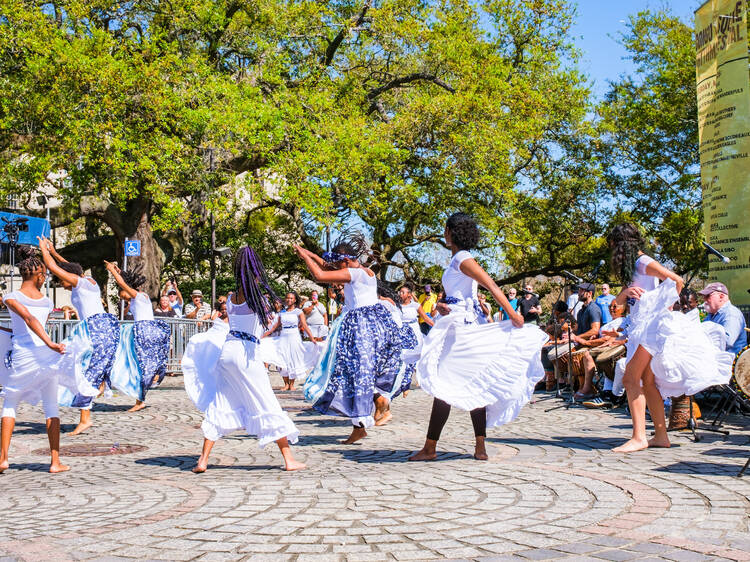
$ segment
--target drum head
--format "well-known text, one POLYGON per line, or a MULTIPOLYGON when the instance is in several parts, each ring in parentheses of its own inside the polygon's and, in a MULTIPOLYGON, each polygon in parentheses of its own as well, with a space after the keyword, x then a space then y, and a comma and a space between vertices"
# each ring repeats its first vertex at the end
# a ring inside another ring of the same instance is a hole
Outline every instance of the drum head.
POLYGON ((733 373, 730 384, 736 390, 746 399, 750 400, 750 346, 749 346, 742 349, 735 359, 733 366, 733 373))
POLYGON ((554 361, 568 354, 569 350, 568 347, 568 343, 559 345, 555 346, 552 346, 548 353, 548 358, 550 361, 554 361))
POLYGON ((596 360, 601 362, 616 359, 626 354, 626 347, 623 345, 619 345, 615 346, 612 346, 608 349, 600 353, 596 360))

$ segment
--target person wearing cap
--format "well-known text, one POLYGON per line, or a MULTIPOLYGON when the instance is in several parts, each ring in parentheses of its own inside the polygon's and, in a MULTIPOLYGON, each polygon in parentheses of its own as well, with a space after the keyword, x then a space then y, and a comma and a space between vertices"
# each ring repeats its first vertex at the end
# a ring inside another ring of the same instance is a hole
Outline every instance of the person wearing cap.
MULTIPOLYGON (((430 284, 426 284, 424 287, 424 294, 420 295, 417 300, 422 309, 428 317, 433 318, 437 301, 437 294, 433 292, 430 284)), ((425 336, 432 326, 420 317, 419 322, 420 329, 425 336)))
POLYGON ((168 297, 170 306, 174 311, 176 317, 181 317, 184 301, 175 280, 173 279, 168 281, 165 285, 162 295, 166 295, 168 297))
POLYGON ((192 302, 185 305, 185 318, 201 320, 210 318, 211 312, 211 306, 207 303, 203 302, 203 294, 201 290, 196 289, 191 292, 191 300, 192 302))
POLYGON ((723 327, 726 335, 726 351, 736 354, 747 346, 746 322, 742 312, 730 302, 728 290, 726 286, 718 281, 710 284, 698 293, 704 298, 704 308, 707 313, 705 320, 719 324, 723 327))

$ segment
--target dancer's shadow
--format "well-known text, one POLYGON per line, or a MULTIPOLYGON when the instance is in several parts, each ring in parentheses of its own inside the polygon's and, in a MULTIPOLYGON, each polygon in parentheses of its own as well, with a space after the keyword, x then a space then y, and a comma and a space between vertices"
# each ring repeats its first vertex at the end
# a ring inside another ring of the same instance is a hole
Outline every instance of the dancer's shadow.
POLYGON ((551 436, 547 439, 527 438, 501 437, 497 438, 486 438, 487 442, 514 447, 524 446, 547 446, 569 448, 580 450, 607 450, 622 444, 625 440, 622 438, 608 438, 577 436, 551 436))
POLYGON ((46 424, 37 422, 19 422, 17 421, 15 425, 14 431, 14 435, 25 435, 46 434, 46 424))
MULTIPOLYGON (((324 450, 328 453, 340 454, 344 459, 362 464, 400 463, 409 462, 407 459, 419 449, 408 450, 368 449, 357 448, 357 444, 345 446, 349 448, 324 450)), ((439 452, 435 461, 424 461, 427 462, 441 462, 468 459, 473 459, 472 455, 464 453, 448 452, 439 452)), ((412 463, 416 466, 421 463, 412 463)))
MULTIPOLYGON (((190 472, 197 463, 199 455, 181 455, 150 457, 135 460, 135 464, 170 468, 175 468, 184 472, 190 472)), ((280 469, 280 465, 226 465, 209 463, 209 471, 214 470, 248 470, 248 471, 280 469)))
POLYGON ((748 454, 747 448, 741 449, 719 448, 715 448, 700 452, 702 455, 724 457, 730 457, 747 458, 748 454))
POLYGON ((681 461, 668 465, 659 467, 653 470, 660 472, 687 474, 701 474, 717 476, 736 476, 743 463, 721 463, 709 462, 681 461))
POLYGON ((7 474, 11 474, 15 471, 21 471, 42 472, 49 473, 49 463, 11 463, 9 469, 2 473, 0 473, 0 478, 7 474))
POLYGON ((95 402, 92 408, 92 412, 100 412, 104 413, 111 412, 123 412, 129 410, 134 404, 112 404, 101 402, 95 402))

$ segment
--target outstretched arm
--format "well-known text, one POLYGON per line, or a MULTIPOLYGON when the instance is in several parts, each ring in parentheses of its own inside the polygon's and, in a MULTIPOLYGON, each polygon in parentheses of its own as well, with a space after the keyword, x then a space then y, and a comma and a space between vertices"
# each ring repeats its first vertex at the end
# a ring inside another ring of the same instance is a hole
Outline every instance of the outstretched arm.
POLYGON ((322 266, 325 262, 320 257, 298 245, 294 245, 295 250, 299 256, 304 262, 316 282, 321 283, 347 283, 351 281, 351 277, 347 269, 333 270, 324 270, 322 266))
POLYGON ((307 335, 310 341, 318 341, 312 334, 307 324, 304 314, 300 314, 298 317, 299 321, 299 325, 302 329, 307 335))
POLYGON ((434 321, 427 315, 421 305, 417 308, 417 310, 418 314, 421 319, 430 326, 434 326, 434 321))
POLYGON ((55 250, 51 243, 47 238, 42 236, 37 237, 43 260, 48 269, 60 280, 75 287, 76 286, 80 277, 73 273, 68 272, 59 267, 58 262, 52 253, 55 250))
POLYGON ((60 353, 64 353, 66 345, 53 342, 38 319, 31 314, 26 307, 15 299, 6 299, 5 303, 8 308, 20 316, 31 330, 51 349, 60 353))
POLYGON ((658 278, 663 281, 669 278, 675 281, 677 293, 680 293, 684 285, 684 281, 682 277, 665 267, 658 262, 654 260, 647 265, 645 269, 647 274, 658 278))
POLYGON ((105 259, 104 263, 107 270, 114 278, 119 287, 127 294, 127 298, 131 299, 136 297, 138 293, 135 289, 131 288, 124 280, 121 275, 121 271, 117 264, 112 262, 107 262, 105 259))
POLYGON ((461 263, 460 270, 465 274, 475 280, 482 286, 489 291, 497 303, 501 306, 515 327, 522 327, 524 324, 523 316, 514 310, 505 295, 492 279, 476 261, 472 258, 468 258, 461 263))
POLYGON ((262 337, 267 337, 269 336, 278 329, 280 322, 280 317, 277 317, 277 318, 273 325, 264 333, 262 337))

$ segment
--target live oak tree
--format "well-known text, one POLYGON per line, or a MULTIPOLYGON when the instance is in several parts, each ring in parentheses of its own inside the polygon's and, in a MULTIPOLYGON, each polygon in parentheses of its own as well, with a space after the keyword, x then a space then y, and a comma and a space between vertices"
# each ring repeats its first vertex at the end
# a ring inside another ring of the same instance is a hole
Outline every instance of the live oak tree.
POLYGON ((593 250, 587 243, 601 228, 586 214, 593 202, 590 164, 580 158, 588 91, 574 66, 577 55, 568 37, 573 10, 565 0, 428 1, 412 0, 355 1, 147 0, 136 2, 3 0, 0 41, 0 158, 3 191, 30 194, 42 181, 56 185, 66 204, 53 220, 58 226, 81 216, 102 223, 110 233, 76 245, 76 257, 89 266, 119 253, 126 236, 142 239, 150 293, 155 294, 164 262, 188 251, 193 237, 204 234, 208 212, 213 209, 219 230, 246 241, 225 206, 240 190, 251 195, 248 216, 275 208, 308 248, 320 249, 322 231, 328 226, 363 225, 382 264, 403 269, 408 278, 424 270, 422 244, 439 243, 445 216, 458 209, 476 213, 487 233, 484 254, 492 260, 502 257, 511 268, 549 274, 585 261, 593 250))

